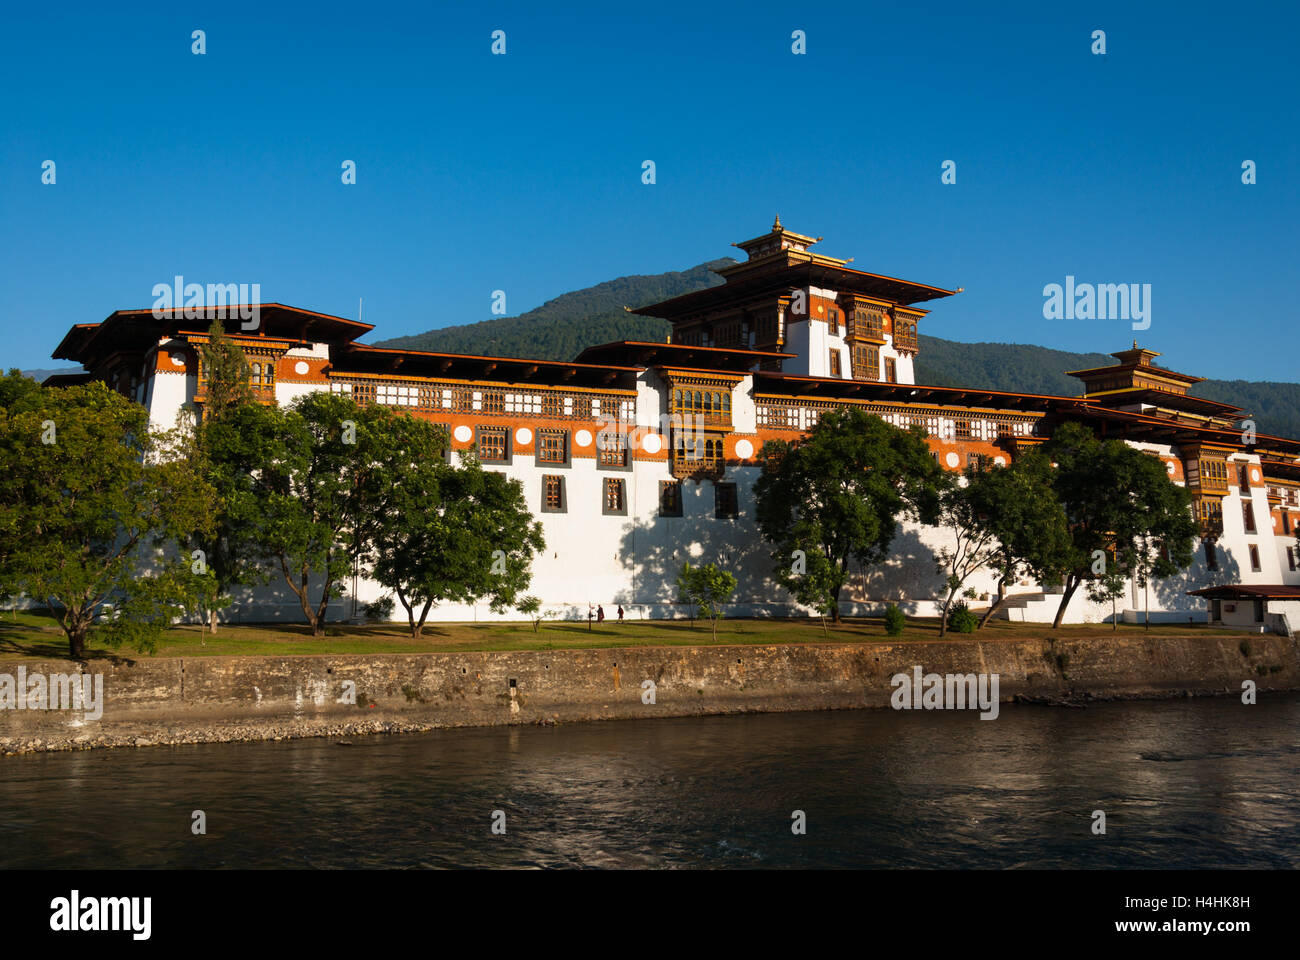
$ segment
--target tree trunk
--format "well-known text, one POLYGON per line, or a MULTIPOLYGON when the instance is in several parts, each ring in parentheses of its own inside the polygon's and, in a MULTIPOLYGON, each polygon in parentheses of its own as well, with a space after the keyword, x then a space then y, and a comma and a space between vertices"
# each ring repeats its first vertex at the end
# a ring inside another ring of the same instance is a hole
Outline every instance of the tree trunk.
MULTIPOLYGON (((72 659, 83 660, 85 652, 85 644, 88 631, 93 619, 93 612, 86 614, 84 608, 77 610, 64 606, 63 615, 59 618, 69 642, 70 655, 72 659)), ((47 600, 47 607, 53 611, 55 604, 47 600)), ((18 696, 26 696, 25 692, 20 691, 18 696)))
POLYGON ((76 623, 66 629, 69 640, 71 658, 77 660, 85 660, 85 652, 86 626, 80 623, 76 623))
POLYGON ((950 588, 950 592, 945 600, 941 613, 941 619, 939 633, 940 638, 943 638, 946 634, 948 622, 948 615, 951 604, 956 591, 950 588))
POLYGON ((420 639, 422 636, 422 630, 432 603, 432 598, 424 604, 418 621, 414 622, 412 629, 412 635, 414 639, 420 639))
POLYGON ((305 569, 300 569, 300 585, 295 584, 288 568, 287 558, 283 553, 279 555, 281 567, 286 583, 298 598, 302 609, 312 630, 313 637, 321 636, 323 631, 318 619, 309 602, 307 595, 308 575, 305 569))
POLYGON ((1057 629, 1061 625, 1064 615, 1069 604, 1081 581, 1070 575, 1067 579, 1066 589, 1062 597, 1062 600, 1053 622, 1052 628, 1057 629))
POLYGON ((842 590, 842 586, 834 589, 832 597, 832 621, 836 626, 840 625, 841 621, 839 603, 839 599, 842 590))
POLYGON ((217 613, 216 609, 209 610, 209 633, 215 636, 217 629, 217 613))
POLYGON ((1006 599, 1005 584, 1005 578, 1001 578, 998 582, 997 598, 990 606, 978 624, 978 628, 982 629, 991 618, 997 610, 1001 608, 1006 599))
POLYGON ((323 636, 325 632, 325 627, 327 620, 328 606, 333 579, 327 576, 322 588, 322 599, 317 609, 316 616, 313 622, 314 636, 323 636))

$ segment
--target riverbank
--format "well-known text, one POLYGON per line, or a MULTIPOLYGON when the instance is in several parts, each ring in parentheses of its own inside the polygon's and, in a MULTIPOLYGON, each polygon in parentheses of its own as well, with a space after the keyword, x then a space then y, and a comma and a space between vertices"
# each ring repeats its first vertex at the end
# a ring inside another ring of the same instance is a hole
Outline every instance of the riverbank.
POLYGON ((1052 702, 1240 694, 1244 680, 1253 680, 1261 692, 1300 689, 1300 660, 1294 640, 1268 634, 1247 638, 1203 632, 1193 636, 1123 636, 834 644, 789 644, 407 654, 120 659, 116 662, 39 660, 0 664, 0 674, 50 677, 79 670, 103 677, 102 715, 95 719, 83 710, 0 710, 0 751, 5 754, 104 747, 370 735, 456 727, 765 712, 889 707, 892 677, 919 665, 928 674, 998 674, 1001 702, 1052 702))

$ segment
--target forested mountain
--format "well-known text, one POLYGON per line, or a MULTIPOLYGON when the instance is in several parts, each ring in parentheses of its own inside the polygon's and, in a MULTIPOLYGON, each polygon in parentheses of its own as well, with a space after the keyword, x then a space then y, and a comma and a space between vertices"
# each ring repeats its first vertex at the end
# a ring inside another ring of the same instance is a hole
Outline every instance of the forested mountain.
POLYGON ((504 317, 376 342, 376 346, 437 352, 509 356, 571 361, 585 347, 618 340, 664 341, 671 327, 666 321, 627 313, 623 307, 641 307, 723 282, 710 268, 729 265, 736 261, 726 258, 687 269, 655 275, 621 277, 578 291, 566 293, 520 316, 504 317))
MULTIPOLYGON (((736 262, 727 258, 684 270, 655 275, 623 277, 562 295, 523 315, 431 330, 423 334, 380 341, 377 346, 457 353, 531 357, 558 360, 572 360, 584 347, 621 339, 663 341, 671 328, 666 321, 627 314, 623 306, 640 307, 722 282, 710 269, 736 262)), ((1072 353, 1031 345, 991 343, 962 343, 922 335, 916 366, 916 381, 931 385, 982 387, 995 390, 1070 396, 1081 395, 1081 384, 1066 372, 1114 363, 1109 355, 1072 353)), ((1193 394, 1239 406, 1254 415, 1259 432, 1300 438, 1300 383, 1207 380, 1191 389, 1193 394)))
POLYGON ((63 374, 80 373, 84 369, 80 366, 66 366, 57 368, 24 370, 20 372, 24 375, 40 382, 50 376, 58 374, 63 374))

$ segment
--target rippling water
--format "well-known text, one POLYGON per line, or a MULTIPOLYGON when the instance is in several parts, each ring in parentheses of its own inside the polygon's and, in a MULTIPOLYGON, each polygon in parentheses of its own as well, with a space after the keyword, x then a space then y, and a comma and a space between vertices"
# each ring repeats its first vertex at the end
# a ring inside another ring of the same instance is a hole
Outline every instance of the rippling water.
POLYGON ((325 740, 113 750, 0 758, 0 867, 18 867, 832 867, 1295 867, 1300 865, 1300 697, 1288 696, 1245 707, 1234 699, 1108 704, 1079 709, 1004 706, 997 721, 980 721, 975 713, 856 711, 454 730, 418 735, 353 738, 350 748, 325 740), (191 835, 191 811, 207 813, 207 836, 191 835), (1106 811, 1107 835, 1091 834, 1091 812, 1106 811), (791 834, 791 812, 806 812, 807 835, 791 834), (504 811, 507 833, 491 834, 495 810, 504 811))

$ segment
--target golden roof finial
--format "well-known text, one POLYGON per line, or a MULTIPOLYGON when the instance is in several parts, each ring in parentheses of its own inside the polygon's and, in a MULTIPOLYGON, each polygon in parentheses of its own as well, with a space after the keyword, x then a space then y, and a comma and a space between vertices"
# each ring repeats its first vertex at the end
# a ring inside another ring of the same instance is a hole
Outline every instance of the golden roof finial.
POLYGON ((782 232, 784 229, 782 225, 778 214, 776 215, 774 223, 772 228, 773 232, 782 232))
POLYGON ((1133 341, 1133 349, 1139 349, 1138 343, 1136 339, 1136 337, 1133 341))

